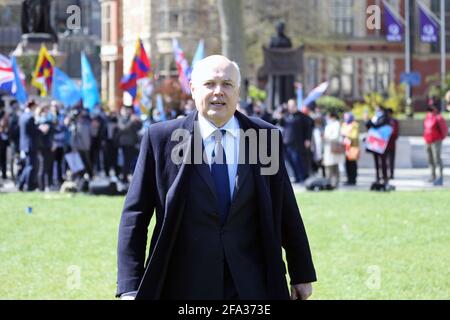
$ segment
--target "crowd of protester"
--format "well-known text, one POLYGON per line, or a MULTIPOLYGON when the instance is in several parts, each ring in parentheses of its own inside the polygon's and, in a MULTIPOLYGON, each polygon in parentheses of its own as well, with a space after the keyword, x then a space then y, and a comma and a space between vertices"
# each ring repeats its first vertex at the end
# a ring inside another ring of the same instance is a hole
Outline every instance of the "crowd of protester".
MULTIPOLYGON (((140 140, 146 127, 152 123, 184 116, 194 111, 195 107, 192 100, 188 100, 179 108, 175 108, 163 116, 157 108, 152 109, 149 117, 141 118, 131 106, 124 106, 118 111, 110 111, 98 106, 90 111, 81 107, 66 108, 54 101, 47 103, 28 102, 25 108, 21 109, 17 103, 12 103, 9 110, 0 109, 0 176, 3 180, 12 179, 19 190, 23 191, 42 190, 59 190, 65 181, 90 181, 98 176, 113 178, 125 185, 129 182, 138 155, 140 140), (73 169, 75 165, 81 166, 79 170, 73 169), (7 167, 11 173, 7 176, 7 167)), ((345 185, 357 185, 358 161, 361 153, 360 138, 360 125, 351 112, 344 113, 342 119, 336 111, 324 112, 317 106, 299 108, 295 100, 290 100, 270 112, 260 101, 251 101, 244 107, 238 109, 249 116, 256 116, 277 126, 282 133, 286 163, 293 182, 303 184, 307 180, 318 176, 327 178, 332 188, 338 188, 341 182, 340 173, 346 171, 345 185)), ((393 116, 392 110, 378 107, 373 118, 366 117, 365 124, 367 129, 388 125, 392 127, 392 133, 385 152, 381 154, 373 152, 376 172, 376 183, 388 185, 390 180, 394 178, 396 143, 399 133, 399 123, 393 116)), ((427 150, 432 171, 431 180, 437 185, 442 185, 443 175, 443 167, 440 155, 443 141, 446 135, 445 123, 433 103, 429 108, 429 113, 424 123, 425 127, 424 137, 427 143, 427 150)))

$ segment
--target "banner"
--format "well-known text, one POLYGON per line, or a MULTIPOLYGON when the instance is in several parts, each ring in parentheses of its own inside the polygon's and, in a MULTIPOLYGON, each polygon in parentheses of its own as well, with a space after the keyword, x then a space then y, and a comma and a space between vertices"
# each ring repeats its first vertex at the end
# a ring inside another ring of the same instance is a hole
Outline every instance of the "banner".
POLYGON ((398 14, 386 1, 383 1, 385 15, 384 22, 385 29, 386 33, 386 37, 387 41, 392 42, 402 42, 404 33, 404 22, 402 18, 398 14))
POLYGON ((419 18, 420 36, 421 42, 426 43, 437 43, 439 35, 439 23, 437 18, 435 18, 433 13, 421 3, 419 1, 419 18))
POLYGON ((366 149, 375 153, 380 154, 384 154, 386 150, 388 143, 393 131, 392 127, 389 125, 385 125, 378 128, 373 128, 369 129, 366 140, 366 149))

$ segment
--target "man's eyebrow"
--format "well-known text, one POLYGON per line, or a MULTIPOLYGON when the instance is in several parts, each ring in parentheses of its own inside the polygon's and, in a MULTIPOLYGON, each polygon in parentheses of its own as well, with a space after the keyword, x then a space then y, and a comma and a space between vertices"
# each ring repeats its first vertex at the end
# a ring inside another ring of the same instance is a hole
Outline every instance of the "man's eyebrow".
POLYGON ((218 82, 216 81, 223 82, 229 82, 233 83, 234 81, 231 79, 206 79, 202 81, 203 83, 212 82, 218 82))

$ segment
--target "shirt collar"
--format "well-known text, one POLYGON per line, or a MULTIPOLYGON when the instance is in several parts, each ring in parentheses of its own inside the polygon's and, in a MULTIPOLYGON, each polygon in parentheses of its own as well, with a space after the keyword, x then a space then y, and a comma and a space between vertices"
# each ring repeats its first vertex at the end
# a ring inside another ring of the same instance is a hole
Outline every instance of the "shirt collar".
POLYGON ((229 133, 235 138, 238 136, 239 124, 235 116, 233 115, 227 123, 222 127, 220 129, 217 127, 211 122, 204 117, 199 113, 198 116, 200 131, 203 140, 205 140, 209 138, 216 130, 225 130, 229 133))

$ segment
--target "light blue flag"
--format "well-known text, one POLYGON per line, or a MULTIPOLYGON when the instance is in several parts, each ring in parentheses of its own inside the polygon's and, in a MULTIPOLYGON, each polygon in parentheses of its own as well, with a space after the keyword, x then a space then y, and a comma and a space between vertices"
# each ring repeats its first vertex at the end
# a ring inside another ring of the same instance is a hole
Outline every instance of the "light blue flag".
POLYGON ((100 103, 100 99, 98 87, 95 78, 88 60, 85 54, 83 52, 81 55, 82 83, 82 92, 83 106, 91 111, 94 107, 100 103))
POLYGON ((52 85, 52 97, 62 102, 65 107, 70 107, 76 105, 80 101, 81 97, 81 93, 79 87, 62 71, 58 68, 54 67, 52 85))
POLYGON ((191 65, 188 69, 187 74, 188 80, 190 81, 193 68, 196 63, 201 60, 205 58, 204 40, 202 39, 200 40, 193 58, 191 65))
POLYGON ((156 97, 156 106, 160 113, 160 117, 161 121, 165 121, 167 120, 164 108, 164 105, 162 97, 159 93, 156 97))
POLYGON ((21 73, 17 65, 16 58, 14 55, 11 59, 12 67, 14 74, 15 93, 14 94, 19 103, 23 105, 27 102, 28 97, 25 89, 23 85, 21 77, 21 73))
POLYGON ((205 55, 204 41, 202 38, 199 42, 198 46, 195 53, 191 64, 192 68, 193 68, 196 63, 201 60, 204 59, 205 55))

